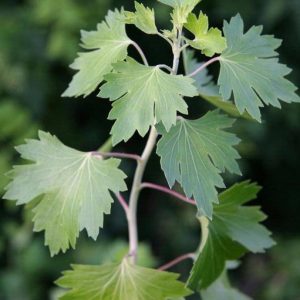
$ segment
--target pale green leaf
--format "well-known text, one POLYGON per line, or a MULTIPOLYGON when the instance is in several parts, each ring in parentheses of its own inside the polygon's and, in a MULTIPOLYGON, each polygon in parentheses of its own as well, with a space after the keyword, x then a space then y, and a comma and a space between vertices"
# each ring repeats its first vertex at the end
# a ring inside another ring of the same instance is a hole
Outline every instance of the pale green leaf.
POLYGON ((145 136, 151 126, 157 123, 162 122, 166 130, 169 131, 172 125, 176 124, 176 118, 177 112, 187 114, 187 105, 182 96, 187 96, 191 97, 196 95, 197 91, 193 84, 193 79, 185 77, 181 75, 174 75, 168 74, 156 67, 150 67, 142 65, 130 58, 125 62, 120 62, 114 65, 115 73, 108 74, 105 78, 107 83, 102 86, 99 96, 106 98, 110 98, 113 102, 113 107, 109 115, 109 119, 116 120, 111 132, 113 139, 113 144, 116 144, 122 140, 127 141, 134 133, 137 130, 141 136, 145 136))
POLYGON ((87 96, 95 90, 103 80, 104 75, 111 72, 113 68, 112 64, 118 61, 126 59, 127 53, 127 48, 133 42, 126 36, 125 26, 123 14, 117 10, 113 12, 109 11, 104 22, 97 25, 97 30, 89 32, 85 31, 81 32, 82 47, 91 51, 87 52, 79 53, 79 56, 70 67, 79 71, 75 74, 68 88, 64 93, 63 96, 68 97, 77 97, 82 95, 87 96))
POLYGON ((300 102, 300 97, 294 92, 298 89, 289 81, 284 77, 292 71, 284 65, 279 63, 277 58, 278 54, 275 50, 280 46, 281 41, 269 35, 261 35, 262 31, 262 26, 254 26, 244 34, 244 24, 240 16, 238 15, 231 19, 230 23, 224 22, 224 34, 227 40, 228 47, 222 54, 220 59, 221 69, 218 83, 220 86, 220 92, 224 100, 228 100, 233 92, 235 103, 240 113, 242 113, 246 110, 252 117, 259 121, 261 120, 260 108, 264 103, 279 107, 281 106, 279 100, 289 103, 294 102, 300 102))
POLYGON ((188 15, 193 11, 197 4, 201 2, 201 0, 159 0, 160 2, 165 4, 174 8, 173 12, 172 13, 172 19, 175 26, 175 27, 182 28, 183 24, 187 22, 188 15))
POLYGON ((204 300, 251 300, 251 298, 242 293, 236 289, 232 288, 229 283, 227 278, 227 274, 226 273, 226 278, 222 278, 225 276, 223 275, 219 278, 211 285, 206 289, 201 291, 201 299, 204 300))
POLYGON ((128 24, 133 24, 138 28, 144 32, 148 34, 157 34, 158 31, 155 22, 155 15, 154 10, 144 6, 143 4, 136 2, 135 3, 135 7, 136 11, 134 12, 124 12, 125 16, 125 22, 128 24))
POLYGON ((271 233, 260 223, 267 217, 261 212, 260 207, 252 206, 241 206, 254 199, 261 188, 255 184, 246 181, 235 185, 219 195, 220 204, 214 206, 213 220, 210 222, 204 217, 200 218, 202 229, 202 240, 200 252, 195 262, 187 285, 194 290, 201 288, 202 289, 206 288, 216 280, 225 269, 226 261, 239 259, 247 250, 256 253, 260 253, 273 246, 275 242, 270 238, 271 233))
MULTIPOLYGON (((193 78, 195 81, 194 85, 197 87, 200 97, 202 98, 214 106, 220 109, 230 115, 237 118, 242 117, 248 120, 253 120, 249 114, 245 112, 241 115, 236 107, 232 101, 224 101, 221 96, 219 92, 219 87, 213 82, 212 77, 208 73, 207 67, 204 70, 196 74, 193 78)), ((184 66, 186 74, 190 74, 199 68, 203 63, 199 63, 194 57, 194 51, 187 49, 184 53, 184 66)))
POLYGON ((233 134, 222 130, 229 127, 233 124, 233 120, 224 115, 218 113, 218 111, 208 112, 204 117, 193 121, 182 119, 178 120, 176 126, 172 127, 169 132, 163 132, 162 137, 158 143, 157 153, 161 158, 161 165, 170 186, 174 185, 175 181, 180 182, 187 197, 194 197, 197 203, 198 210, 210 218, 212 217, 213 206, 213 202, 218 203, 218 195, 216 187, 225 188, 224 183, 220 173, 226 169, 232 173, 241 174, 236 160, 239 156, 238 152, 232 147, 238 143, 239 139, 233 134))
POLYGON ((61 287, 69 289, 60 299, 63 300, 88 300, 92 299, 97 300, 154 300, 164 300, 186 296, 192 293, 186 288, 183 283, 176 279, 180 276, 174 273, 164 272, 135 265, 129 263, 128 259, 124 259, 122 263, 107 264, 100 266, 74 265, 72 271, 64 272, 63 276, 56 283, 61 287))
POLYGON ((42 196, 33 209, 34 215, 34 231, 45 231, 45 244, 49 245, 52 256, 61 250, 66 251, 70 245, 74 247, 80 231, 86 229, 89 236, 96 239, 99 233, 99 227, 103 227, 104 214, 109 214, 113 200, 109 191, 117 193, 127 189, 124 180, 125 174, 118 169, 121 160, 113 159, 103 160, 100 156, 78 151, 63 145, 56 137, 44 132, 39 132, 39 140, 27 140, 26 144, 19 146, 17 150, 23 158, 33 162, 29 164, 15 166, 11 173, 12 181, 8 186, 4 199, 17 200, 18 205, 29 203, 38 197, 42 196))
POLYGON ((222 36, 222 32, 216 28, 209 28, 209 23, 207 15, 200 12, 199 17, 192 13, 188 16, 187 23, 183 26, 196 36, 193 40, 186 39, 189 45, 196 49, 201 50, 204 55, 210 57, 217 53, 221 53, 225 50, 226 46, 226 39, 222 36))

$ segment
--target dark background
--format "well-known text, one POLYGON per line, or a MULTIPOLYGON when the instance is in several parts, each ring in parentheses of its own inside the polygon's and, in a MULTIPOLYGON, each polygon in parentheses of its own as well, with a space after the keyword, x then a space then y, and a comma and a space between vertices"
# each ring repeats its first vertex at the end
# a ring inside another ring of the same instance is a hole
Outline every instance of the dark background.
MULTIPOLYGON (((59 97, 67 86, 74 72, 67 67, 74 59, 79 48, 80 29, 93 30, 106 14, 107 9, 123 6, 127 9, 133 8, 133 1, 119 0, 60 0, 1 0, 0 5, 0 189, 8 182, 4 175, 18 159, 12 146, 22 143, 25 137, 35 137, 39 127, 56 135, 67 145, 82 150, 95 150, 107 139, 112 122, 106 120, 110 105, 107 100, 96 98, 95 94, 85 99, 63 99, 59 97)), ((240 163, 244 177, 238 178, 225 174, 228 185, 234 181, 251 178, 264 187, 257 202, 269 216, 266 223, 273 232, 278 245, 265 255, 247 256, 240 268, 232 273, 234 283, 255 299, 280 300, 300 300, 300 187, 299 180, 300 158, 300 105, 283 105, 283 109, 265 108, 263 112, 264 121, 262 125, 239 120, 233 130, 244 140, 238 148, 243 158, 240 163)), ((0 300, 15 300, 56 299, 59 292, 52 283, 70 263, 98 263, 122 256, 126 251, 127 225, 122 211, 117 203, 113 206, 112 215, 106 218, 104 227, 96 243, 88 239, 82 232, 76 251, 71 250, 64 254, 50 259, 48 249, 43 246, 43 233, 32 234, 30 211, 15 207, 14 203, 1 200, 0 205, 0 300)), ((199 227, 194 217, 194 210, 164 195, 150 191, 144 191, 141 196, 139 211, 140 237, 142 241, 141 263, 148 266, 157 266, 183 253, 196 250, 200 236, 199 227)), ((285 41, 280 50, 282 62, 290 66, 295 70, 289 77, 299 86, 300 79, 300 53, 299 48, 300 26, 300 0, 295 0, 205 0, 199 7, 210 16, 212 25, 221 27, 223 18, 227 19, 240 12, 247 26, 263 24, 265 33, 274 33, 285 41)), ((130 26, 128 34, 142 46, 151 64, 162 63, 170 64, 172 59, 168 45, 156 37, 148 37, 130 26)), ((142 1, 156 8, 157 23, 160 28, 169 27, 169 9, 155 1, 142 1)), ((154 155, 146 174, 146 180, 166 184, 157 160, 154 155)), ((118 151, 141 152, 145 140, 136 137, 128 143, 117 147, 118 151)), ((191 115, 199 117, 208 107, 201 102, 194 101, 191 106, 191 115)), ((128 175, 128 183, 130 187, 135 164, 131 162, 124 162, 121 167, 128 175)), ((173 269, 186 275, 191 263, 187 262, 173 269)), ((138 58, 134 50, 130 50, 130 54, 138 58)))

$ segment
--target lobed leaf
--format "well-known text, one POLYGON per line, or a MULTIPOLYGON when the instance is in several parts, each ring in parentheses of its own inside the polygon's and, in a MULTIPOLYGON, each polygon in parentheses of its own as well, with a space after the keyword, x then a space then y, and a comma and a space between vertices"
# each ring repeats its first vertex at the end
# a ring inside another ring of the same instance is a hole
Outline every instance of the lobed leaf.
POLYGON ((26 144, 16 147, 23 158, 34 163, 15 166, 11 173, 12 181, 8 186, 4 198, 10 200, 16 200, 18 205, 26 204, 41 196, 41 200, 34 204, 33 213, 34 231, 45 231, 45 244, 49 246, 52 255, 57 254, 61 249, 64 253, 70 246, 74 248, 80 231, 86 229, 89 236, 96 239, 99 233, 99 227, 103 227, 104 214, 109 214, 113 200, 109 191, 116 193, 126 190, 126 185, 124 181, 125 174, 118 169, 121 160, 115 159, 103 160, 101 157, 75 150, 63 145, 55 136, 39 131, 39 140, 27 140, 26 144))
POLYGON ((224 270, 226 261, 239 259, 245 252, 250 251, 256 253, 260 253, 273 246, 275 242, 270 238, 271 233, 260 223, 267 217, 261 212, 260 207, 252 206, 242 206, 255 199, 260 189, 260 187, 255 184, 246 181, 235 185, 219 195, 220 204, 214 206, 213 220, 210 223, 205 217, 201 217, 203 238, 202 247, 192 269, 187 285, 194 290, 207 288, 219 277, 224 270))
POLYGON ((157 34, 158 32, 155 22, 155 15, 154 10, 144 6, 142 3, 135 2, 135 7, 136 11, 134 13, 132 12, 124 12, 125 18, 125 22, 128 24, 133 24, 138 28, 144 32, 148 34, 157 34))
POLYGON ((291 70, 284 65, 279 63, 277 58, 278 54, 275 50, 280 46, 281 41, 269 35, 262 35, 262 26, 254 26, 244 34, 244 22, 238 14, 231 19, 229 23, 225 22, 223 31, 227 41, 228 47, 222 54, 220 58, 221 68, 218 82, 223 99, 228 100, 233 92, 233 94, 236 106, 241 114, 246 111, 254 118, 259 121, 261 120, 260 108, 264 103, 279 107, 281 106, 279 100, 289 103, 294 102, 300 102, 300 98, 295 92, 298 88, 284 77, 289 74, 291 70))
POLYGON ((177 111, 187 115, 187 105, 182 96, 187 96, 191 97, 197 94, 196 88, 193 85, 194 80, 180 75, 173 75, 165 73, 157 67, 152 67, 141 65, 129 57, 126 62, 120 62, 114 65, 115 73, 108 74, 104 79, 108 82, 102 86, 99 96, 105 98, 109 97, 111 101, 114 101, 112 110, 109 115, 109 119, 116 120, 111 132, 113 140, 113 144, 116 144, 123 140, 127 141, 134 133, 137 130, 141 136, 145 136, 151 126, 161 121, 168 132, 176 122, 177 111))
POLYGON ((170 186, 174 185, 176 180, 181 184, 187 197, 194 197, 197 203, 198 210, 203 214, 211 218, 213 210, 213 202, 218 203, 218 195, 216 187, 222 188, 226 187, 220 174, 226 169, 233 173, 240 174, 240 170, 236 161, 239 157, 238 152, 232 147, 238 144, 239 140, 236 136, 223 130, 231 126, 233 122, 233 120, 224 115, 219 114, 217 111, 207 113, 204 117, 193 121, 182 119, 178 120, 175 126, 168 132, 163 132, 161 140, 158 142, 157 153, 161 158, 161 165, 170 186))
POLYGON ((126 299, 135 300, 163 300, 180 298, 188 295, 192 293, 185 287, 183 283, 177 280, 179 274, 159 271, 130 264, 126 258, 122 263, 111 263, 100 266, 74 265, 72 271, 64 272, 63 276, 56 283, 61 287, 69 289, 60 299, 63 300, 80 300, 88 300, 92 299, 99 300, 122 300, 126 299))
POLYGON ((203 54, 209 57, 213 56, 217 53, 222 53, 226 48, 226 39, 222 36, 222 32, 216 28, 209 28, 209 23, 207 15, 200 12, 199 17, 192 13, 188 15, 187 21, 184 26, 188 30, 195 36, 194 40, 186 39, 189 45, 196 49, 201 50, 203 54))
POLYGON ((85 31, 81 31, 82 48, 89 50, 89 52, 79 53, 79 57, 75 59, 74 63, 71 66, 71 68, 79 71, 74 76, 69 86, 62 96, 67 97, 77 97, 82 95, 87 96, 95 90, 103 80, 104 75, 110 73, 113 69, 112 64, 118 61, 124 60, 127 56, 127 48, 132 42, 126 35, 123 13, 116 10, 114 12, 110 11, 108 13, 105 20, 97 26, 97 30, 89 32, 85 31))

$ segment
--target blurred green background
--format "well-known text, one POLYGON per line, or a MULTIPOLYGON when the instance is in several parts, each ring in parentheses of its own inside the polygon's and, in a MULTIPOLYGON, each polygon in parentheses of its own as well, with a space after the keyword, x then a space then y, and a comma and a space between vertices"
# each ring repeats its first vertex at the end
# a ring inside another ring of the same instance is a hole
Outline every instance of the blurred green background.
MULTIPOLYGON (((80 29, 93 30, 109 8, 124 6, 127 10, 133 8, 133 1, 123 0, 1 0, 0 5, 0 192, 8 181, 4 175, 18 159, 13 147, 23 141, 25 137, 35 137, 39 127, 56 135, 67 145, 83 150, 95 150, 106 140, 112 123, 106 119, 111 104, 93 95, 85 99, 61 99, 60 95, 67 86, 73 73, 68 67, 75 57, 79 47, 80 29)), ((243 140, 239 148, 243 158, 240 163, 245 178, 251 178, 264 186, 258 201, 269 216, 267 223, 279 244, 265 255, 248 256, 243 259, 243 265, 231 275, 236 285, 255 299, 278 300, 300 300, 300 175, 300 105, 283 105, 283 111, 273 108, 264 108, 264 124, 260 125, 245 121, 237 121, 234 130, 243 140)), ((105 220, 105 226, 96 243, 90 240, 82 233, 76 251, 70 250, 66 254, 50 258, 48 251, 43 245, 43 234, 32 234, 30 212, 17 207, 13 203, 1 200, 0 205, 0 300, 25 300, 56 299, 59 292, 52 282, 59 277, 61 271, 68 268, 70 263, 97 263, 117 258, 126 253, 127 226, 123 213, 117 202, 113 207, 112 215, 105 220)), ((183 253, 196 250, 200 235, 198 224, 194 217, 194 210, 163 195, 150 191, 144 191, 140 202, 139 213, 140 237, 142 241, 141 264, 149 266, 157 266, 183 253)), ((264 24, 265 33, 274 33, 285 41, 280 50, 282 62, 290 66, 295 70, 289 77, 299 86, 300 80, 300 0, 206 0, 199 6, 210 16, 212 25, 222 26, 222 21, 240 12, 248 27, 253 24, 264 24)), ((142 46, 151 63, 171 63, 171 54, 167 44, 155 37, 148 37, 130 26, 128 34, 142 46)), ((169 9, 153 0, 142 2, 156 8, 158 26, 162 28, 169 27, 169 9)), ((158 159, 153 157, 146 175, 147 181, 165 184, 165 180, 160 169, 158 159)), ((136 137, 127 144, 118 146, 119 151, 142 151, 143 139, 136 137)), ((201 115, 208 107, 200 100, 193 103, 191 112, 195 116, 201 115)), ((123 162, 122 167, 128 175, 128 184, 130 185, 135 165, 131 162, 123 162)), ((186 262, 173 269, 186 275, 191 262, 186 262)), ((226 174, 226 179, 229 185, 235 180, 243 180, 226 174)), ((130 54, 136 57, 136 53, 131 49, 130 54)))

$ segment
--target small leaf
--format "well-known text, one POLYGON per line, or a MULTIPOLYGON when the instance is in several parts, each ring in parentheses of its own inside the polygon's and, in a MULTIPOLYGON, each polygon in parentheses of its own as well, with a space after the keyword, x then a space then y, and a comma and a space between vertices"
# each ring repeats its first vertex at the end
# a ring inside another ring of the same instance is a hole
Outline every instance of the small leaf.
POLYGON ((144 32, 148 34, 157 34, 158 31, 155 22, 155 15, 154 10, 144 6, 143 4, 136 2, 135 1, 135 6, 136 12, 124 12, 125 16, 125 22, 128 24, 133 24, 138 28, 144 32))
POLYGON ((196 49, 201 50, 204 55, 210 57, 217 53, 222 53, 226 48, 226 39, 222 36, 222 32, 216 28, 209 28, 209 24, 207 15, 206 15, 201 12, 198 18, 195 14, 191 14, 188 16, 187 23, 183 26, 196 36, 193 40, 186 39, 189 45, 196 49))
POLYGON ((179 274, 159 271, 130 264, 126 258, 121 264, 115 263, 107 264, 100 266, 74 265, 72 271, 64 272, 63 276, 55 282, 60 286, 71 290, 66 292, 60 299, 63 300, 88 300, 92 299, 103 300, 122 300, 126 299, 131 300, 164 300, 183 297, 192 293, 185 288, 184 284, 177 280, 179 274))
POLYGON ((193 85, 194 80, 180 75, 173 75, 165 73, 157 67, 150 67, 142 65, 130 58, 125 62, 120 62, 114 65, 115 73, 110 74, 105 77, 107 83, 102 86, 99 96, 104 98, 108 97, 114 102, 112 110, 109 115, 109 119, 117 120, 116 121, 111 131, 114 145, 122 140, 127 141, 134 133, 137 130, 141 136, 145 136, 151 126, 157 123, 162 122, 166 130, 169 131, 172 125, 176 123, 176 119, 177 111, 187 115, 187 105, 182 96, 187 96, 191 97, 197 94, 196 88, 193 85))
POLYGON ((121 160, 113 159, 103 160, 101 157, 75 150, 63 145, 56 137, 44 132, 39 132, 39 140, 28 140, 26 144, 16 147, 24 159, 35 163, 15 166, 11 173, 12 181, 8 186, 4 198, 10 200, 17 200, 18 205, 29 203, 38 197, 43 196, 33 209, 34 215, 34 231, 40 231, 45 230, 45 244, 49 246, 52 255, 57 254, 61 249, 64 253, 70 245, 74 248, 79 232, 85 228, 89 236, 96 239, 99 233, 99 227, 103 227, 104 214, 109 214, 113 200, 109 191, 117 193, 127 189, 124 180, 125 174, 118 169, 121 160))
POLYGON ((82 47, 91 51, 78 54, 79 56, 70 67, 79 71, 73 78, 67 90, 63 94, 64 97, 77 97, 82 95, 87 96, 95 90, 103 80, 104 75, 112 71, 112 64, 118 61, 126 59, 127 53, 127 48, 133 42, 126 36, 125 24, 122 20, 123 16, 122 13, 116 10, 115 12, 109 11, 105 21, 97 25, 97 30, 92 32, 82 31, 81 33, 82 47))
POLYGON ((172 15, 172 19, 174 24, 176 28, 182 28, 183 24, 187 22, 187 18, 189 14, 193 11, 197 4, 201 2, 201 0, 157 0, 166 5, 173 7, 174 9, 171 15, 172 15))
POLYGON ((203 239, 201 249, 192 269, 190 277, 187 285, 194 290, 207 288, 218 278, 225 268, 226 261, 239 259, 245 252, 250 251, 256 253, 260 253, 273 246, 275 242, 270 238, 271 233, 260 223, 267 217, 261 212, 260 207, 252 206, 241 206, 255 199, 260 189, 256 184, 252 184, 247 181, 235 185, 219 195, 220 204, 214 206, 213 220, 210 222, 204 217, 199 218, 202 225, 203 239))
POLYGON ((261 35, 262 31, 262 26, 254 26, 244 34, 244 24, 239 14, 231 19, 230 23, 224 22, 224 34, 227 40, 228 47, 222 54, 220 59, 221 67, 218 83, 220 86, 220 92, 224 100, 230 99, 232 92, 233 94, 236 106, 241 114, 246 110, 252 117, 259 121, 261 120, 260 108, 264 104, 270 104, 277 107, 281 106, 279 100, 289 103, 294 102, 300 102, 300 97, 294 92, 298 89, 284 77, 289 74, 291 70, 284 65, 279 63, 277 58, 278 54, 275 50, 280 46, 281 41, 269 35, 261 35))
POLYGON ((161 158, 161 165, 170 186, 174 185, 177 180, 182 186, 187 197, 194 197, 197 203, 198 210, 202 213, 211 218, 213 209, 212 202, 218 203, 218 195, 216 187, 225 188, 224 183, 220 173, 226 169, 233 173, 240 174, 240 170, 236 161, 239 157, 239 153, 232 147, 240 141, 235 135, 221 129, 231 127, 233 120, 224 115, 219 114, 217 111, 207 113, 204 117, 193 121, 182 119, 178 120, 176 126, 172 127, 169 133, 163 131, 161 140, 158 143, 157 153, 161 158))

